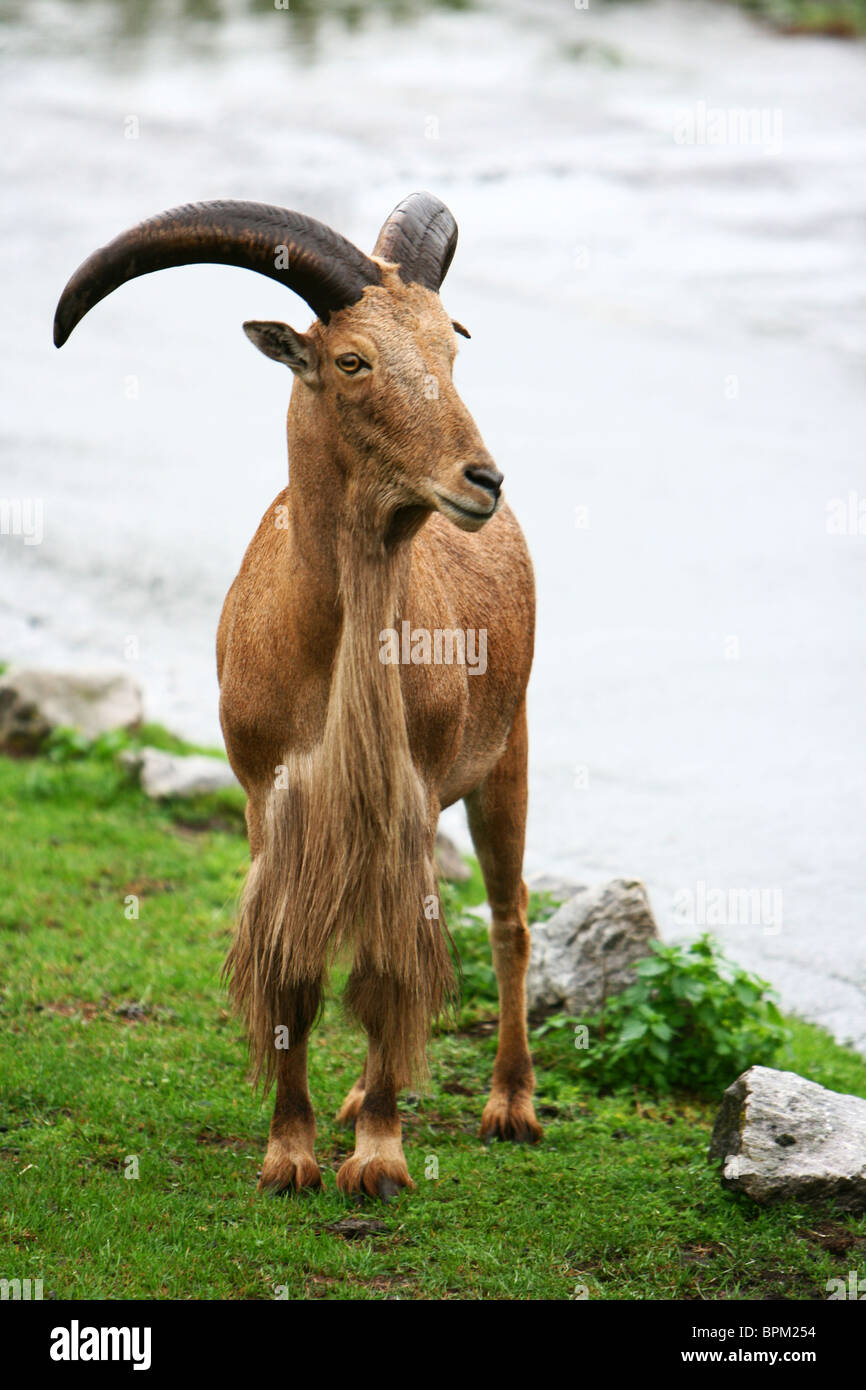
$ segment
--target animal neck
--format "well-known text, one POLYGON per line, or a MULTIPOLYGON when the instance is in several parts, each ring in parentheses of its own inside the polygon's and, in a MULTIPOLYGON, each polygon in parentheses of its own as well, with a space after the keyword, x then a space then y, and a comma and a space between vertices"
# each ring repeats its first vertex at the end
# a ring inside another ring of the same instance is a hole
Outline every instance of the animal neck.
POLYGON ((355 823, 364 826, 364 835, 389 836, 406 811, 406 798, 416 803, 418 787, 410 755, 399 667, 380 660, 382 630, 395 628, 408 586, 412 539, 425 517, 387 512, 375 487, 358 481, 359 472, 341 441, 323 444, 321 423, 310 416, 316 400, 305 388, 296 388, 288 423, 290 458, 289 508, 294 554, 302 556, 308 582, 304 586, 319 610, 325 604, 338 615, 325 728, 319 754, 319 772, 339 787, 351 805, 355 823))
POLYGON ((405 507, 395 510, 373 478, 362 482, 364 472, 345 441, 324 431, 316 412, 316 396, 300 383, 296 383, 287 425, 290 464, 288 498, 293 560, 299 560, 304 568, 304 590, 311 593, 320 613, 329 605, 345 615, 355 608, 363 608, 365 617, 372 618, 371 603, 381 606, 376 632, 393 623, 393 616, 408 579, 412 541, 429 515, 424 507, 405 507))

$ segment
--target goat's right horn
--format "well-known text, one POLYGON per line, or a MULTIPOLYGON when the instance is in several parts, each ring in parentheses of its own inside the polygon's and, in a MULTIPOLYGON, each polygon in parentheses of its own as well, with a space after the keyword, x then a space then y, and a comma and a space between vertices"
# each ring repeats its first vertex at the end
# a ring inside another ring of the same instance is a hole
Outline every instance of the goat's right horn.
POLYGON ((382 283, 379 267, 353 244, 318 220, 276 206, 242 201, 210 201, 175 208, 136 225, 87 258, 66 285, 55 312, 54 345, 61 347, 84 315, 111 292, 133 278, 162 269, 193 263, 220 263, 250 269, 274 279, 300 295, 324 324, 333 312, 357 302, 369 285, 382 283))
POLYGON ((447 206, 434 195, 427 192, 417 192, 408 196, 393 210, 380 231, 373 254, 398 265, 401 277, 406 282, 414 282, 438 293, 456 249, 458 231, 456 221, 447 206))

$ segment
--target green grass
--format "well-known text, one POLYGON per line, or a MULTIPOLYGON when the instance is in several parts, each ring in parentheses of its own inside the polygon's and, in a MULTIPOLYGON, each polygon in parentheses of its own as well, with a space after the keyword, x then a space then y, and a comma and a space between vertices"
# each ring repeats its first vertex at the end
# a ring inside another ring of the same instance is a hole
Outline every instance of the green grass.
POLYGON ((854 37, 866 34, 866 0, 736 0, 741 7, 753 13, 785 32, 808 34, 823 34, 838 37, 854 37))
MULTIPOLYGON (((45 1292, 61 1298, 271 1299, 279 1287, 291 1298, 571 1299, 583 1294, 600 1299, 824 1298, 827 1279, 866 1268, 866 1219, 798 1205, 765 1210, 724 1191, 705 1156, 715 1107, 692 1096, 599 1095, 571 1064, 565 1029, 535 1039, 538 1109, 547 1134, 541 1147, 482 1146, 475 1136, 493 1065, 495 1008, 479 974, 454 1030, 433 1040, 430 1093, 404 1099, 406 1153, 419 1190, 388 1206, 351 1201, 337 1194, 333 1177, 352 1140, 331 1118, 363 1061, 363 1043, 331 1002, 311 1044, 311 1086, 319 1120, 318 1155, 325 1171, 325 1191, 292 1199, 257 1195, 255 1186, 270 1114, 245 1081, 245 1044, 218 983, 247 854, 235 803, 193 809, 153 804, 110 761, 1 760, 0 1031, 3 1082, 0 1100, 0 1277, 42 1279, 45 1292), (127 917, 125 903, 137 897, 139 918, 127 917)), ((866 1061, 805 1024, 795 1023, 791 1051, 778 1061, 828 1085, 866 1096, 866 1061)), ((451 900, 451 921, 467 967, 487 969, 483 928, 463 922, 460 905, 479 897, 478 876, 451 900)))
MULTIPOLYGON (((822 35, 838 38, 854 38, 866 35, 866 0, 728 0, 783 33, 794 35, 822 35)), ((593 58, 598 62, 616 67, 622 60, 617 51, 604 44, 587 43, 573 43, 566 51, 576 58, 593 58)), ((622 0, 606 0, 611 5, 622 0)))
MULTIPOLYGON (((837 38, 854 38, 866 35, 866 0, 728 0, 783 33, 794 35, 821 35, 837 38)), ((597 60, 614 64, 620 61, 615 51, 607 55, 603 45, 588 45, 574 45, 573 57, 594 56, 597 60)))

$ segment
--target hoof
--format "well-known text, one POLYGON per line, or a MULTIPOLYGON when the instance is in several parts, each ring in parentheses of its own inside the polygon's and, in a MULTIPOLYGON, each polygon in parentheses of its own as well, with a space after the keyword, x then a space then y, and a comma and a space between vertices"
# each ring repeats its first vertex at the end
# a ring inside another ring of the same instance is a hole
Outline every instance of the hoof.
POLYGON ((541 1140, 544 1131, 535 1116, 531 1099, 516 1097, 510 1100, 506 1097, 491 1096, 483 1113, 479 1134, 483 1142, 489 1143, 495 1140, 517 1143, 536 1144, 541 1140))
POLYGON ((414 1190, 415 1186, 404 1161, 374 1157, 365 1159, 353 1155, 343 1163, 337 1174, 337 1187, 346 1195, 361 1194, 387 1202, 398 1196, 405 1189, 414 1190))
POLYGON ((379 1177, 377 1185, 377 1191, 378 1195, 383 1202, 387 1202, 398 1196, 403 1189, 401 1185, 396 1182, 391 1178, 386 1176, 379 1177))
POLYGON ((268 1155, 264 1160, 258 1184, 258 1191, 278 1194, 320 1188, 322 1184, 321 1170, 313 1158, 297 1155, 293 1159, 286 1156, 272 1157, 268 1155))

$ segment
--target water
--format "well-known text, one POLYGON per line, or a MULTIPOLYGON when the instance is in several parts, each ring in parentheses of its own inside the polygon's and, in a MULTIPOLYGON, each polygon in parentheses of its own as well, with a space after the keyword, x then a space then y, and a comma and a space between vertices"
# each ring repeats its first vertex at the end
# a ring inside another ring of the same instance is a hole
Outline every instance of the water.
MULTIPOLYGON (((252 350, 239 328, 244 317, 309 322, 307 307, 264 279, 226 268, 189 268, 134 282, 96 308, 60 354, 49 343, 57 293, 84 255, 136 219, 187 200, 226 196, 284 203, 325 219, 369 249, 388 210, 411 189, 429 186, 455 210, 462 237, 443 297, 474 337, 462 345, 457 380, 500 466, 535 555, 539 594, 538 652, 531 690, 532 778, 527 864, 587 881, 620 874, 644 878, 665 935, 688 936, 700 928, 685 907, 724 891, 728 924, 715 928, 733 955, 778 985, 785 1002, 866 1050, 863 583, 866 536, 827 532, 833 499, 866 499, 862 379, 866 285, 866 49, 853 44, 778 37, 731 8, 679 3, 574 7, 548 0, 463 10, 412 5, 375 12, 257 5, 113 5, 91 3, 12 6, 0 28, 5 116, 2 229, 3 496, 43 499, 44 543, 0 536, 0 656, 40 664, 121 666, 133 637, 151 716, 198 740, 219 740, 213 640, 222 599, 260 515, 285 479, 284 415, 290 380, 252 350), (735 890, 759 891, 748 925, 731 925, 735 890), (731 110, 763 112, 744 141, 731 110), (689 142, 714 122, 725 143, 689 142)), ((446 825, 468 844, 461 807, 446 825)))

